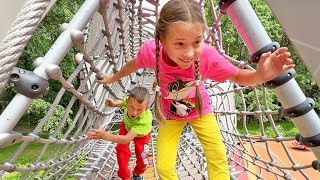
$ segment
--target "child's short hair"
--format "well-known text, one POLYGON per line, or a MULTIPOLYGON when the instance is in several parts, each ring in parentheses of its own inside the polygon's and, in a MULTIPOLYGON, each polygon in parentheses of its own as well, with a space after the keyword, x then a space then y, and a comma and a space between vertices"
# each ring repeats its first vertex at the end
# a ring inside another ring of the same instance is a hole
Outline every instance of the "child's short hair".
POLYGON ((146 99, 149 105, 150 95, 149 91, 144 87, 138 86, 135 87, 131 89, 129 94, 129 98, 131 98, 131 97, 138 101, 139 103, 143 103, 146 99))

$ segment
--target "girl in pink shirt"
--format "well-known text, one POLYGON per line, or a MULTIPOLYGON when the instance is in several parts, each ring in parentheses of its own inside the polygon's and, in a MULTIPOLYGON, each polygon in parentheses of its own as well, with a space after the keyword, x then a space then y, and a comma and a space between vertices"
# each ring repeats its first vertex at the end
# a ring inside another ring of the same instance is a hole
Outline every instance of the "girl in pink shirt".
POLYGON ((212 47, 203 42, 205 29, 205 21, 201 12, 201 6, 195 0, 172 0, 163 6, 156 27, 155 40, 149 40, 145 42, 140 49, 136 57, 127 63, 119 72, 112 76, 104 74, 104 79, 97 82, 102 83, 112 83, 134 72, 140 68, 151 68, 155 70, 157 87, 156 86, 155 110, 157 119, 160 123, 158 133, 156 166, 159 177, 164 180, 178 180, 175 170, 177 149, 180 136, 185 124, 189 123, 195 131, 199 140, 202 145, 206 159, 208 175, 209 179, 219 179, 223 180, 230 179, 226 157, 226 153, 215 117, 212 112, 212 107, 203 83, 203 79, 210 79, 219 82, 229 80, 242 85, 250 85, 262 83, 271 80, 275 78, 289 69, 294 67, 287 48, 280 48, 272 53, 264 53, 259 60, 258 68, 254 70, 239 69, 231 64, 212 47))

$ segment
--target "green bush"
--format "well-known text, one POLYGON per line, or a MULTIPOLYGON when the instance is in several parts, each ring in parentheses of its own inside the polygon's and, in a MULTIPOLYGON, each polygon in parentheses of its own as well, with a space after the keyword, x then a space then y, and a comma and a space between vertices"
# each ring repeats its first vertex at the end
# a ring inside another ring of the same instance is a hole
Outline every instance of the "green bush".
MULTIPOLYGON (((35 119, 39 120, 45 116, 52 104, 41 99, 37 99, 33 101, 27 111, 28 115, 31 116, 31 119, 35 119)), ((55 110, 53 114, 48 120, 45 124, 42 129, 43 132, 46 132, 50 134, 53 134, 56 128, 59 124, 63 117, 65 113, 65 110, 63 106, 59 105, 58 105, 55 110)), ((69 116, 67 119, 67 124, 71 124, 72 122, 72 120, 69 116)), ((60 130, 59 136, 63 135, 62 134, 62 132, 60 130)), ((72 114, 72 110, 71 112, 68 114, 72 114)), ((63 126, 64 128, 67 126, 63 126)))

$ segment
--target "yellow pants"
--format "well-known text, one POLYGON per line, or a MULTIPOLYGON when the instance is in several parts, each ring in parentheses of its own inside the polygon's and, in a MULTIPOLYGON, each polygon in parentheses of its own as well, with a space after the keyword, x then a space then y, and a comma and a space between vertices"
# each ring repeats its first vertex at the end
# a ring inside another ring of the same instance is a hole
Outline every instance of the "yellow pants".
POLYGON ((184 126, 188 122, 189 122, 192 127, 195 131, 202 145, 206 159, 208 172, 208 176, 210 180, 229 180, 230 178, 226 157, 226 153, 219 129, 216 120, 215 116, 212 114, 207 114, 200 118, 194 120, 188 121, 166 120, 166 125, 160 125, 158 132, 157 148, 157 152, 156 161, 157 172, 161 180, 179 180, 175 172, 176 158, 178 146, 179 139, 184 126))

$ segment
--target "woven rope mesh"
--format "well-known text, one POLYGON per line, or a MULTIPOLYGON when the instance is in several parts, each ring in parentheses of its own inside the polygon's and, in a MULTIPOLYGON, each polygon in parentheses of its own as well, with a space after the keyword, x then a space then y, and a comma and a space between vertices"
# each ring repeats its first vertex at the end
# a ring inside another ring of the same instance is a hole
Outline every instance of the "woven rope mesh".
MULTIPOLYGON (((19 173, 19 179, 116 179, 118 167, 115 149, 116 144, 108 141, 101 140, 91 141, 87 140, 85 134, 92 128, 97 127, 98 122, 102 122, 106 130, 114 134, 118 133, 119 124, 122 120, 123 110, 104 106, 104 99, 109 98, 116 100, 126 96, 127 92, 134 86, 140 85, 148 88, 153 96, 154 92, 152 88, 155 74, 151 69, 143 69, 110 85, 101 85, 95 82, 101 73, 114 74, 126 63, 135 56, 142 43, 154 35, 154 27, 159 10, 165 2, 153 0, 142 0, 138 1, 130 0, 87 0, 70 22, 61 26, 63 30, 51 48, 33 72, 45 79, 54 79, 63 86, 53 100, 45 115, 39 119, 36 127, 28 132, 23 133, 10 129, 0 132, 0 157, 5 160, 0 165, 0 178, 6 179, 13 173, 19 173), (76 56, 77 64, 71 75, 67 77, 61 73, 59 64, 63 61, 64 57, 72 47, 78 52, 76 56), (56 110, 61 107, 62 99, 67 102, 62 116, 46 136, 42 134, 43 129, 49 125, 56 110), (29 147, 37 157, 23 164, 18 163, 29 147), (4 157, 1 152, 4 148, 12 147, 9 156, 4 157)), ((280 105, 276 107, 268 104, 268 98, 275 95, 272 90, 261 85, 245 87, 227 81, 222 83, 206 80, 205 84, 220 128, 226 150, 230 174, 235 179, 316 179, 320 177, 319 170, 313 169, 317 165, 317 159, 309 148, 303 151, 294 149, 295 136, 284 136, 283 128, 275 121, 280 118, 279 111, 280 105), (256 133, 250 134, 247 125, 253 121, 257 124, 256 133), (306 158, 301 158, 305 152, 306 158)), ((186 125, 181 135, 177 157, 176 171, 180 179, 208 179, 206 161, 202 147, 191 126, 186 125)), ((234 64, 243 67, 254 69, 246 61, 242 61, 231 58, 221 45, 223 28, 216 23, 206 37, 207 42, 215 43, 218 51, 234 64)), ((154 121, 150 143, 149 158, 150 166, 144 174, 145 179, 158 179, 155 162, 158 124, 154 121)), ((217 2, 208 1, 204 2, 198 2, 210 10, 211 14, 205 14, 220 22, 217 2)), ((11 102, 11 107, 29 108, 34 100, 21 95, 11 102)), ((133 151, 129 164, 130 168, 134 168, 135 156, 133 151)), ((1 66, 5 73, 10 73, 13 67, 1 66)), ((0 59, 5 64, 6 60, 0 59)), ((7 115, 2 113, 2 118, 7 115)))

